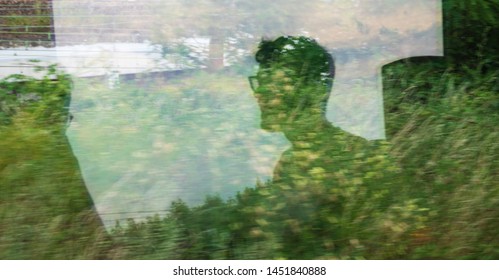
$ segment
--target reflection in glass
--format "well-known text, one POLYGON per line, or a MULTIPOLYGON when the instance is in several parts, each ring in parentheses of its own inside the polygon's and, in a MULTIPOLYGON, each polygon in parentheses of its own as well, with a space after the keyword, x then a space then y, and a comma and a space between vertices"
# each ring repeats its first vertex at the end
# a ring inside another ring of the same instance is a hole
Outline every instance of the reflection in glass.
POLYGON ((107 241, 105 231, 100 218, 93 209, 94 205, 81 175, 79 165, 73 153, 65 134, 70 118, 68 108, 71 97, 71 81, 69 77, 57 71, 53 66, 47 72, 39 73, 44 78, 38 79, 21 75, 16 75, 0 81, 0 231, 0 259, 57 259, 98 258, 103 256, 102 245, 107 241))
MULTIPOLYGON (((340 226, 331 224, 330 220, 348 219, 350 209, 349 204, 356 203, 370 203, 379 210, 383 209, 382 202, 387 200, 386 193, 391 191, 390 187, 397 185, 396 172, 397 166, 387 155, 388 144, 383 141, 368 141, 334 126, 325 118, 325 109, 335 72, 334 61, 329 53, 314 40, 304 37, 284 36, 274 40, 261 42, 259 49, 255 56, 260 66, 256 76, 251 76, 250 80, 261 111, 261 128, 271 132, 282 132, 292 145, 283 153, 274 171, 272 180, 266 185, 259 186, 260 190, 266 190, 267 194, 258 193, 255 208, 260 204, 265 210, 255 217, 249 214, 248 221, 255 221, 255 227, 248 231, 260 232, 263 238, 279 245, 283 258, 308 258, 314 255, 314 250, 324 250, 324 242, 344 246, 342 239, 351 237, 342 235, 340 226)), ((276 255, 262 253, 264 258, 276 255)))
MULTIPOLYGON (((2 77, 17 71, 34 74, 32 60, 39 60, 42 66, 58 62, 61 69, 74 77, 70 109, 74 118, 66 133, 80 165, 85 182, 100 214, 108 227, 113 226, 116 219, 143 218, 153 213, 165 213, 171 201, 180 198, 194 205, 201 202, 205 194, 218 193, 227 198, 248 186, 271 179, 272 173, 281 153, 290 145, 291 132, 286 135, 269 131, 291 128, 290 124, 271 122, 272 116, 281 114, 273 110, 261 110, 247 82, 255 67, 253 56, 261 38, 278 38, 284 34, 314 38, 335 60, 335 82, 329 97, 321 109, 334 128, 368 139, 384 139, 383 107, 379 69, 384 64, 404 57, 422 55, 441 55, 441 20, 440 1, 427 0, 361 1, 259 1, 226 0, 192 1, 111 1, 89 0, 75 1, 53 0, 51 6, 53 48, 24 44, 8 50, 0 50, 8 67, 0 69, 2 77)), ((251 78, 253 90, 268 78, 261 68, 256 78, 251 78)), ((286 82, 287 76, 296 74, 283 71, 283 85, 273 85, 289 91, 294 85, 286 82)), ((262 106, 271 101, 257 94, 262 106)), ((281 102, 301 102, 288 97, 281 102)), ((327 138, 330 125, 325 124, 327 138)), ((326 88, 328 77, 323 77, 326 88)))
POLYGON ((0 258, 58 258, 289 259, 497 258, 498 215, 498 117, 496 55, 497 7, 490 0, 444 2, 448 57, 443 59, 432 57, 401 59, 406 57, 442 55, 442 1, 436 0, 278 0, 272 1, 250 0, 5 0, 0 9, 0 244, 0 258), (92 205, 109 231, 106 235, 92 205), (383 65, 384 89, 382 93, 380 74, 383 65), (385 120, 390 143, 385 142, 385 120))

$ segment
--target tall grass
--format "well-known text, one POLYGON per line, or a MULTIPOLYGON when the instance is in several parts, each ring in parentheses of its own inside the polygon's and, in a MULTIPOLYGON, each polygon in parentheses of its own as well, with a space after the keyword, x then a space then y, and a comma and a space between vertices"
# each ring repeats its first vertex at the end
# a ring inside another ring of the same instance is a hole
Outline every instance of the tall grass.
POLYGON ((337 193, 343 199, 340 214, 324 201, 313 207, 316 225, 301 221, 301 229, 295 227, 294 239, 288 239, 284 233, 295 225, 281 206, 296 198, 278 190, 272 190, 272 182, 263 183, 259 186, 248 186, 247 190, 227 201, 209 196, 203 205, 191 208, 182 202, 174 202, 167 217, 152 217, 143 222, 133 221, 119 225, 108 236, 92 208, 92 203, 80 175, 78 165, 63 133, 68 112, 64 107, 71 87, 65 76, 59 76, 59 83, 47 78, 39 81, 26 78, 21 82, 3 81, 1 95, 3 123, 0 127, 0 180, 1 198, 0 257, 4 259, 25 258, 214 259, 286 258, 447 259, 497 259, 499 255, 499 184, 499 131, 496 124, 499 120, 498 73, 466 68, 458 69, 439 62, 406 60, 384 67, 384 89, 388 142, 387 159, 399 170, 394 173, 383 168, 373 175, 376 180, 352 180, 363 184, 346 185, 348 192, 337 193), (379 188, 380 183, 391 188, 379 188))

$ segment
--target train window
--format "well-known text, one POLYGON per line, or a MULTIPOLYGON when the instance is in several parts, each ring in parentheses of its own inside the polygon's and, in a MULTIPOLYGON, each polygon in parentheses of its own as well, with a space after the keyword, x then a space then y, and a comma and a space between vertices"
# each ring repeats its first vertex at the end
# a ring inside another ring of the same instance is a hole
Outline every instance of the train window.
MULTIPOLYGON (((49 226, 62 230, 67 223, 70 231, 87 236, 95 233, 122 238, 125 258, 357 258, 413 258, 434 256, 454 259, 436 227, 444 219, 468 219, 463 210, 455 205, 465 205, 487 225, 476 230, 475 250, 488 243, 486 235, 496 230, 489 224, 497 208, 497 134, 497 96, 490 93, 497 89, 494 36, 497 5, 485 0, 473 5, 431 0, 312 0, 306 1, 184 0, 29 0, 23 1, 5 0, 0 5, 0 129, 0 191, 10 194, 0 205, 23 201, 20 207, 36 206, 45 218, 33 231, 42 231, 49 226), (144 235, 157 226, 170 244, 158 255, 143 249, 143 256, 133 256, 129 249, 133 225, 144 235), (84 215, 88 224, 73 222, 77 215, 84 215), (483 206, 462 198, 467 192, 483 206), (460 17, 470 10, 485 16, 460 17), (439 205, 446 205, 455 211, 447 214, 439 205), (371 247, 384 242, 381 250, 371 247), (485 127, 489 134, 478 132, 485 127)), ((2 209, 6 236, 16 231, 10 221, 18 216, 2 209)), ((35 215, 25 209, 18 211, 28 225, 35 215)), ((112 250, 104 246, 90 258, 103 255, 112 250)), ((470 258, 494 255, 497 250, 477 253, 470 258)), ((33 258, 35 253, 27 249, 20 258, 33 258)), ((453 236, 463 249, 466 237, 453 236)), ((62 251, 54 250, 55 258, 66 258, 62 251)), ((482 226, 469 219, 470 225, 482 226)))

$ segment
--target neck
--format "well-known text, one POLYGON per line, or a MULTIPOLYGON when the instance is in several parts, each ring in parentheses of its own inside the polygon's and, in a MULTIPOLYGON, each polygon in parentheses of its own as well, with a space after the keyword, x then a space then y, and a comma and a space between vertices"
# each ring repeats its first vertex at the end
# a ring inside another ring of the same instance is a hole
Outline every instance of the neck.
POLYGON ((312 144, 316 143, 319 137, 323 136, 329 130, 333 128, 333 127, 325 118, 322 112, 321 113, 311 114, 301 114, 298 116, 296 116, 290 124, 284 126, 282 130, 286 137, 291 143, 294 147, 298 143, 306 142, 312 144))

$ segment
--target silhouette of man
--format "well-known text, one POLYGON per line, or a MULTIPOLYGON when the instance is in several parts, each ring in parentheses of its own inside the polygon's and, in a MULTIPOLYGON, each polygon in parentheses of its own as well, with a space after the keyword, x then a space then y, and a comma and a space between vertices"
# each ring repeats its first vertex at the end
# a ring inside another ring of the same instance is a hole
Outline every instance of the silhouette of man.
POLYGON ((283 256, 287 258, 305 258, 318 255, 318 251, 324 251, 329 246, 335 247, 342 238, 340 226, 332 226, 332 221, 340 221, 352 202, 361 197, 366 198, 372 190, 368 189, 369 182, 379 182, 391 168, 386 156, 386 145, 381 141, 369 141, 345 132, 331 124, 325 117, 325 109, 334 78, 334 60, 326 50, 310 38, 286 36, 270 41, 262 41, 256 54, 256 60, 260 66, 256 76, 248 77, 261 111, 261 128, 273 132, 282 132, 292 145, 290 149, 284 152, 275 168, 272 181, 266 185, 266 214, 258 219, 261 232, 269 231, 277 235, 283 256))
POLYGON ((280 37, 273 41, 263 41, 256 55, 256 59, 260 66, 257 75, 249 78, 261 111, 261 127, 267 131, 276 132, 282 132, 293 146, 283 154, 275 170, 273 183, 282 182, 294 185, 298 184, 297 180, 293 180, 286 174, 300 172, 304 177, 309 177, 323 169, 338 168, 344 164, 351 166, 355 153, 360 152, 370 145, 370 142, 345 132, 331 124, 325 117, 325 109, 334 78, 334 62, 330 54, 313 40, 305 37, 280 37))

